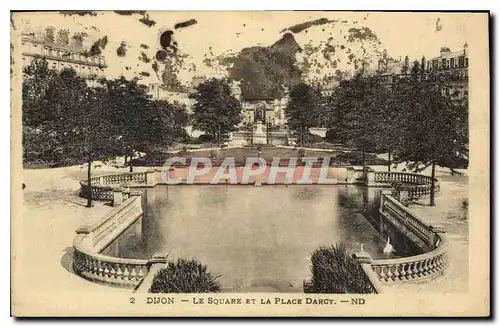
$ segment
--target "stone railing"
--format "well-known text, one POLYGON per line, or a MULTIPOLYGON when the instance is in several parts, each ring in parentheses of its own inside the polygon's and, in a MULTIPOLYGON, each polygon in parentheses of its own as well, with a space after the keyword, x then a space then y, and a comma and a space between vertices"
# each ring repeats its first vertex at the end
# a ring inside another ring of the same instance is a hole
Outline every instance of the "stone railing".
POLYGON ((143 215, 141 200, 141 194, 131 192, 129 197, 119 206, 102 218, 88 225, 79 227, 76 232, 77 234, 73 243, 74 252, 73 257, 73 270, 79 275, 89 280, 113 286, 129 288, 136 288, 142 281, 149 271, 151 266, 156 263, 162 264, 166 263, 166 257, 156 256, 149 260, 139 259, 131 259, 119 258, 103 255, 99 252, 103 250, 133 223, 143 215))
POLYGON ((92 200, 110 201, 113 200, 114 191, 118 189, 120 190, 125 187, 144 187, 152 184, 152 178, 156 171, 148 171, 146 172, 142 172, 124 173, 105 175, 93 177, 91 179, 91 186, 89 189, 87 181, 80 181, 80 196, 86 198, 90 189, 92 193, 92 200))
MULTIPOLYGON (((428 176, 416 173, 400 172, 386 172, 374 171, 368 168, 365 173, 366 186, 394 187, 394 194, 401 202, 405 203, 408 201, 416 201, 430 196, 432 185, 432 178, 428 176)), ((434 190, 436 195, 440 189, 439 181, 434 178, 434 190)))
POLYGON ((377 171, 373 172, 374 176, 374 183, 388 183, 399 182, 405 184, 412 184, 416 185, 431 184, 431 177, 424 175, 415 173, 399 172, 384 172, 377 171))
POLYGON ((436 233, 442 232, 442 227, 438 226, 433 226, 426 223, 414 214, 406 207, 395 198, 392 196, 390 191, 383 191, 381 197, 379 213, 384 220, 390 223, 395 227, 423 251, 428 251, 435 247, 437 234, 436 233))
MULTIPOLYGON (((369 254, 363 252, 355 254, 361 264, 370 265, 377 278, 382 284, 418 281, 435 278, 443 274, 447 264, 446 252, 447 246, 447 242, 444 233, 444 229, 440 226, 433 226, 426 223, 414 214, 395 198, 391 195, 391 191, 384 191, 381 196, 380 211, 381 219, 381 223, 388 222, 423 252, 422 254, 408 257, 391 259, 372 259, 369 254)), ((371 273, 366 273, 369 278, 371 273)))
POLYGON ((421 281, 434 278, 443 274, 446 267, 447 267, 446 248, 446 239, 443 234, 436 237, 439 241, 439 243, 435 249, 429 252, 419 255, 395 259, 373 260, 371 262, 372 269, 378 277, 379 281, 386 284, 389 283, 397 283, 413 281, 421 281))
POLYGON ((92 194, 92 199, 95 200, 109 201, 113 199, 113 189, 115 189, 111 186, 94 185, 91 180, 92 186, 89 188, 86 181, 80 181, 80 197, 87 198, 89 190, 92 194))
MULTIPOLYGON (((126 288, 136 288, 147 274, 149 271, 150 265, 148 260, 131 259, 117 258, 103 255, 90 251, 86 251, 80 246, 75 248, 73 256, 73 270, 79 275, 91 281, 126 288)), ((77 236, 76 241, 82 237, 77 236)))
MULTIPOLYGON (((430 197, 431 193, 431 188, 432 188, 431 184, 427 184, 423 185, 401 185, 395 188, 394 194, 401 202, 416 201, 421 199, 430 197)), ((440 185, 436 182, 434 187, 435 195, 439 194, 440 189, 440 185)))

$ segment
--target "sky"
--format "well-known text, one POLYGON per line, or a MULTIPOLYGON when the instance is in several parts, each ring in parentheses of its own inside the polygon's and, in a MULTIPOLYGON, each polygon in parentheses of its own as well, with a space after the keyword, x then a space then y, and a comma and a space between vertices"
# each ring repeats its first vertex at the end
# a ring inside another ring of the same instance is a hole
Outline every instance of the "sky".
POLYGON ((14 15, 14 26, 18 32, 28 32, 43 29, 49 24, 58 29, 69 29, 71 34, 75 32, 84 32, 88 34, 85 45, 90 46, 94 41, 106 35, 109 42, 103 52, 109 67, 106 73, 110 76, 120 76, 133 77, 141 71, 152 72, 151 65, 137 60, 143 50, 151 59, 160 47, 159 37, 163 31, 170 29, 174 31, 173 39, 178 42, 179 54, 186 55, 179 76, 184 81, 195 75, 208 74, 218 75, 204 65, 203 60, 205 55, 211 51, 216 55, 230 51, 237 52, 243 48, 257 45, 268 46, 280 39, 282 30, 292 25, 315 19, 324 18, 339 21, 335 23, 312 27, 294 35, 300 46, 310 42, 316 44, 330 36, 341 38, 350 27, 369 27, 378 37, 381 49, 387 49, 388 55, 397 58, 407 55, 413 60, 419 60, 423 54, 428 58, 437 57, 441 46, 448 46, 453 51, 461 50, 465 41, 472 47, 474 42, 472 29, 468 28, 471 16, 465 13, 429 13, 325 12, 266 12, 262 11, 248 12, 160 12, 154 11, 148 12, 149 18, 156 22, 155 26, 149 27, 139 21, 140 15, 125 16, 109 11, 97 12, 96 16, 63 15, 57 12, 31 13, 19 13, 14 15), (194 25, 179 29, 174 29, 174 24, 194 18, 198 23, 194 25), (121 58, 116 55, 116 50, 123 41, 127 43, 127 55, 121 58), (140 47, 141 43, 148 45, 149 49, 145 50, 140 47))

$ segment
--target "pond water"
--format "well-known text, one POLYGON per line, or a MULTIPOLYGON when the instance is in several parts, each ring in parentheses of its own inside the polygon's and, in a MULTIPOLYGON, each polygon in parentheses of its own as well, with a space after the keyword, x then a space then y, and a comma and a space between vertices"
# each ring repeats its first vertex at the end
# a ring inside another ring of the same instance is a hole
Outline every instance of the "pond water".
POLYGON ((386 241, 376 230, 381 189, 351 186, 313 185, 267 186, 187 185, 183 186, 159 186, 145 190, 144 202, 145 214, 105 250, 104 254, 128 258, 149 258, 156 253, 168 253, 170 261, 179 258, 194 259, 206 264, 212 274, 222 276, 218 279, 226 291, 249 291, 302 292, 303 280, 310 277, 310 257, 313 251, 321 246, 329 246, 343 239, 352 252, 360 251, 361 246, 375 258, 384 258, 382 251, 386 241))

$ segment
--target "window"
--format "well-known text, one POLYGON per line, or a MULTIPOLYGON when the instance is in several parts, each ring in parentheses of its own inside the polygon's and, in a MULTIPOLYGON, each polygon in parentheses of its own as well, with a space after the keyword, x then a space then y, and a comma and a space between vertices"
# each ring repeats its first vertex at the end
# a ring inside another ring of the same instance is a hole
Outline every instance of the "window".
POLYGON ((468 58, 465 58, 465 66, 468 67, 468 58))
POLYGON ((465 90, 464 92, 464 96, 468 96, 468 90, 465 90))
POLYGON ((464 67, 465 62, 465 58, 464 56, 460 56, 459 59, 459 67, 464 67))

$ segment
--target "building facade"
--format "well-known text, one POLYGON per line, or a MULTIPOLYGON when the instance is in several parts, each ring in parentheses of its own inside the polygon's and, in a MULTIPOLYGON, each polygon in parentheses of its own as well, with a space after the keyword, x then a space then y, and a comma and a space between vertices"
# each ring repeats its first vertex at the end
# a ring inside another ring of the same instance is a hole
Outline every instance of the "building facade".
POLYGON ((42 58, 46 60, 50 69, 61 70, 65 68, 70 68, 76 71, 78 75, 88 78, 104 76, 104 71, 107 66, 103 55, 90 55, 83 45, 83 36, 79 33, 74 34, 70 39, 69 30, 59 30, 56 37, 54 28, 48 26, 43 33, 23 33, 21 41, 21 46, 23 67, 29 66, 35 58, 42 58))
POLYGON ((189 97, 191 93, 191 88, 187 88, 184 90, 178 90, 174 89, 162 84, 158 83, 151 83, 148 87, 148 93, 153 99, 158 100, 164 100, 169 102, 173 104, 176 103, 185 106, 188 113, 192 113, 192 109, 194 104, 194 100, 189 97))
POLYGON ((447 75, 445 86, 443 90, 443 94, 450 96, 452 100, 460 102, 467 101, 468 97, 468 71, 469 67, 468 48, 468 44, 465 43, 462 50, 453 52, 447 47, 442 47, 440 50, 440 56, 433 58, 426 63, 425 69, 429 72, 434 72, 440 75, 447 75))
MULTIPOLYGON (((453 52, 447 47, 441 47, 439 56, 433 58, 427 61, 423 56, 420 61, 420 68, 426 72, 435 74, 444 77, 444 88, 442 89, 443 95, 449 96, 453 100, 459 102, 467 101, 468 97, 468 68, 469 64, 468 53, 468 45, 465 43, 462 50, 453 52)), ((376 78, 384 84, 390 86, 398 80, 410 74, 412 64, 407 56, 404 60, 388 58, 378 60, 378 65, 376 69, 366 68, 363 73, 365 78, 376 78)))

